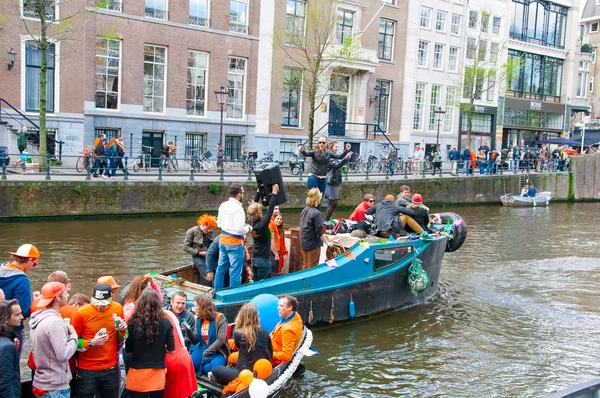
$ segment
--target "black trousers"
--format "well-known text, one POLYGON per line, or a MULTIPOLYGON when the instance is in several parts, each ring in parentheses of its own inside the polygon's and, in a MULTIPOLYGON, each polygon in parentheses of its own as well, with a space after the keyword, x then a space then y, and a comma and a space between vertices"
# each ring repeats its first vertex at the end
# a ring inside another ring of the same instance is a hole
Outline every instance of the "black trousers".
POLYGON ((236 368, 231 368, 223 366, 217 366, 212 369, 212 373, 214 378, 217 383, 224 385, 228 384, 239 376, 240 371, 236 368))
POLYGON ((118 365, 109 369, 98 371, 86 370, 80 369, 77 371, 78 385, 78 398, 118 398, 120 389, 120 369, 118 365))

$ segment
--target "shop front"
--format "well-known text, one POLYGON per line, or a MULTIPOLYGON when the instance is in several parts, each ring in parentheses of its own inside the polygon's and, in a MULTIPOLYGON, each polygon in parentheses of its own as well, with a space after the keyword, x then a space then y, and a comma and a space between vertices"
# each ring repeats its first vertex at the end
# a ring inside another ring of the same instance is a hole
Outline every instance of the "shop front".
MULTIPOLYGON (((475 105, 472 117, 471 140, 470 147, 476 149, 484 145, 486 142, 490 148, 494 148, 496 143, 495 139, 497 108, 495 107, 483 106, 475 105)), ((459 152, 468 145, 468 114, 465 112, 461 112, 459 122, 460 130, 459 152)))
POLYGON ((504 101, 503 124, 502 147, 506 148, 517 145, 522 146, 537 146, 538 141, 560 137, 564 131, 564 122, 565 104, 551 103, 542 101, 511 98, 506 97, 504 101))

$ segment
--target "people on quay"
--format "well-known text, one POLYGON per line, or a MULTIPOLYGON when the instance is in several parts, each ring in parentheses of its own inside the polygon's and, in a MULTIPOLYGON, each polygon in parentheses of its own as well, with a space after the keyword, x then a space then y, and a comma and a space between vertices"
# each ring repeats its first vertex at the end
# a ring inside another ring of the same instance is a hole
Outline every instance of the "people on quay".
POLYGON ((487 141, 484 141, 483 145, 481 145, 478 149, 478 151, 482 151, 484 156, 484 160, 486 161, 488 160, 488 156, 490 152, 490 147, 487 141))
POLYGON ((373 206, 375 201, 375 197, 371 194, 365 194, 363 198, 363 202, 360 203, 354 210, 348 219, 352 221, 359 222, 364 221, 364 217, 366 210, 373 206))
POLYGON ((412 198, 410 186, 404 185, 400 187, 400 193, 396 196, 395 203, 400 206, 405 207, 412 203, 412 198))
POLYGON ((462 175, 467 175, 469 174, 471 158, 471 153, 469 145, 467 145, 463 151, 462 153, 462 157, 464 162, 462 171, 462 175))
POLYGON ((451 149, 448 153, 448 160, 450 161, 451 167, 451 175, 456 177, 457 173, 457 168, 458 162, 460 155, 458 150, 457 149, 457 144, 453 144, 452 148, 451 149))
POLYGON ((289 253, 288 252, 285 240, 285 236, 283 220, 283 216, 280 214, 275 216, 273 222, 275 226, 275 231, 277 231, 275 241, 275 247, 278 253, 277 269, 275 272, 279 273, 283 272, 284 266, 289 253))
POLYGON ((487 171, 488 175, 496 174, 499 166, 500 164, 501 156, 500 151, 496 148, 494 148, 489 154, 489 158, 487 167, 487 171))
POLYGON ((304 146, 300 145, 297 150, 304 156, 312 158, 312 163, 307 182, 308 189, 317 188, 320 192, 322 196, 325 192, 327 181, 327 173, 330 159, 343 159, 350 149, 350 144, 346 144, 345 149, 341 154, 333 153, 328 150, 326 137, 320 136, 317 141, 317 147, 313 150, 305 150, 304 146))
POLYGON ((69 294, 66 284, 58 282, 48 282, 41 289, 41 298, 37 304, 39 310, 32 314, 30 322, 32 345, 31 351, 35 360, 35 372, 32 382, 32 389, 35 396, 44 396, 62 398, 70 398, 70 382, 73 378, 69 363, 70 359, 76 352, 78 344, 78 336, 73 326, 64 322, 59 312, 61 308, 67 305, 69 294))
POLYGON ((208 286, 212 284, 206 279, 207 275, 206 266, 206 254, 214 239, 212 233, 212 229, 217 226, 217 221, 214 216, 207 214, 202 214, 197 220, 197 225, 187 230, 186 233, 183 245, 183 250, 192 256, 192 261, 200 276, 200 284, 208 286))
POLYGON ((195 329, 187 330, 192 344, 198 345, 192 348, 191 355, 196 375, 206 374, 212 370, 215 366, 225 366, 230 352, 227 337, 228 321, 224 315, 216 310, 213 300, 209 297, 205 295, 197 295, 195 299, 194 311, 197 317, 195 329))
POLYGON ((124 315, 122 306, 112 300, 112 291, 111 286, 104 284, 96 284, 91 297, 91 304, 80 309, 79 314, 74 323, 75 330, 79 337, 78 342, 79 355, 78 360, 78 398, 115 398, 119 397, 120 371, 118 364, 118 352, 123 345, 127 334, 127 324, 123 319, 124 315))
POLYGON ((421 194, 415 193, 412 198, 412 203, 408 207, 408 209, 412 210, 413 214, 410 218, 415 221, 417 225, 411 222, 408 217, 401 216, 401 219, 406 230, 410 232, 414 232, 420 234, 425 231, 428 231, 429 217, 429 209, 423 203, 423 199, 421 194))
POLYGON ((114 158, 114 163, 115 161, 114 167, 112 170, 112 177, 116 177, 116 173, 117 169, 122 169, 124 176, 126 173, 123 160, 125 156, 124 138, 121 136, 116 139, 116 143, 115 148, 116 154, 114 158))
POLYGON ((404 229, 399 217, 400 214, 404 214, 412 217, 414 213, 411 209, 397 205, 394 201, 394 195, 388 194, 384 199, 366 211, 365 215, 374 215, 375 217, 374 221, 377 228, 377 234, 382 237, 386 238, 391 235, 395 238, 403 234, 404 229))
POLYGON ((198 389, 193 363, 190 354, 186 348, 185 341, 180 324, 176 316, 170 310, 165 310, 162 315, 171 323, 173 330, 175 350, 167 356, 165 360, 167 373, 164 393, 164 397, 175 398, 187 398, 192 396, 198 389))
POLYGON ((170 321, 163 316, 161 301, 157 293, 150 289, 145 289, 139 299, 135 311, 131 318, 128 328, 129 335, 125 343, 125 351, 131 355, 130 367, 126 379, 126 387, 132 398, 163 397, 166 383, 166 355, 175 351, 175 345, 173 327, 170 321))
MULTIPOLYGON (((352 155, 353 152, 345 151, 346 155, 341 160, 337 160, 334 158, 330 158, 328 163, 327 172, 326 187, 324 196, 328 201, 328 205, 325 216, 325 221, 328 221, 331 217, 337 206, 339 199, 339 190, 342 183, 342 168, 348 161, 352 155)), ((339 146, 337 141, 333 140, 329 142, 329 151, 333 154, 337 154, 339 146)), ((349 143, 348 148, 349 150, 349 143)))
POLYGON ((235 322, 236 326, 233 336, 234 345, 239 350, 237 359, 235 363, 235 368, 220 366, 213 368, 212 372, 216 382, 226 385, 236 379, 241 371, 247 369, 252 371, 256 362, 263 358, 271 362, 273 355, 273 344, 269 333, 259 324, 259 315, 256 306, 250 303, 245 303, 238 312, 235 322))
POLYGON ((176 318, 179 326, 185 325, 181 332, 184 340, 184 347, 189 349, 191 342, 187 330, 195 330, 196 322, 194 314, 186 308, 187 296, 185 292, 180 290, 173 293, 171 297, 169 306, 165 309, 172 313, 176 318))
POLYGON ((278 314, 281 320, 270 334, 272 342, 273 352, 272 361, 273 365, 278 365, 284 362, 289 362, 292 358, 294 352, 301 343, 303 328, 302 320, 300 316, 297 312, 298 306, 298 301, 295 297, 288 295, 282 295, 278 303, 278 314))
POLYGON ((387 156, 387 164, 390 175, 393 176, 395 171, 396 163, 398 158, 396 149, 392 147, 389 152, 387 156))
POLYGON ((313 188, 308 191, 306 201, 306 206, 301 213, 300 218, 300 244, 302 252, 303 262, 303 269, 311 268, 319 264, 321 248, 324 242, 328 247, 334 245, 327 240, 323 230, 323 221, 321 213, 318 208, 322 196, 318 188, 313 188))
POLYGON ((28 127, 23 125, 18 136, 17 141, 17 147, 19 151, 19 153, 23 153, 27 148, 27 139, 28 127))
POLYGON ((479 152, 476 158, 478 168, 479 166, 480 175, 484 175, 487 165, 487 157, 486 153, 482 150, 480 148, 479 152))
POLYGON ((433 165, 432 175, 435 175, 436 171, 439 173, 441 172, 442 162, 442 157, 441 152, 438 148, 434 153, 432 159, 432 167, 433 165))
MULTIPOLYGON (((32 296, 31 285, 26 273, 37 266, 40 255, 39 251, 33 244, 24 244, 19 247, 16 252, 10 252, 11 256, 11 260, 0 267, 0 288, 4 290, 6 300, 17 299, 22 309, 22 315, 24 319, 29 318, 31 312, 32 296)), ((20 360, 25 340, 25 334, 23 322, 15 328, 15 332, 20 342, 18 349, 18 356, 20 360)))
POLYGON ((118 289, 121 288, 121 284, 120 286, 116 281, 113 276, 102 276, 100 277, 99 277, 96 283, 99 284, 107 284, 111 286, 112 292, 112 297, 117 297, 118 289))
POLYGON ((244 236, 252 230, 252 227, 246 224, 245 213, 241 202, 244 196, 244 188, 239 184, 235 183, 230 186, 229 190, 230 196, 229 200, 221 204, 218 211, 217 224, 222 229, 219 245, 219 258, 214 280, 214 289, 219 290, 224 288, 224 278, 227 271, 230 271, 230 287, 237 287, 241 285, 242 270, 244 263, 244 236))
POLYGON ((72 306, 78 310, 87 305, 91 303, 90 297, 82 293, 77 293, 70 297, 68 304, 72 306))
POLYGON ((412 164, 413 174, 416 175, 420 174, 421 170, 422 163, 424 156, 424 150, 422 150, 419 144, 415 144, 415 151, 414 149, 412 164))
POLYGON ((0 373, 0 397, 13 398, 21 398, 21 381, 18 349, 20 342, 15 332, 15 328, 19 327, 24 319, 21 308, 17 299, 0 300, 0 362, 2 371, 0 373))
POLYGON ((108 178, 108 166, 106 157, 104 155, 106 140, 106 134, 99 134, 95 141, 94 146, 93 152, 94 156, 94 165, 91 171, 94 178, 98 178, 98 173, 99 169, 103 178, 108 178))
POLYGON ((252 261, 251 259, 253 277, 255 282, 269 278, 273 267, 272 257, 279 262, 279 254, 271 237, 271 231, 269 227, 274 208, 277 204, 277 195, 279 188, 279 184, 273 184, 272 191, 269 195, 267 212, 263 217, 262 206, 260 202, 260 194, 258 189, 254 198, 254 202, 249 205, 247 212, 247 218, 252 228, 251 234, 253 239, 252 248, 252 261))

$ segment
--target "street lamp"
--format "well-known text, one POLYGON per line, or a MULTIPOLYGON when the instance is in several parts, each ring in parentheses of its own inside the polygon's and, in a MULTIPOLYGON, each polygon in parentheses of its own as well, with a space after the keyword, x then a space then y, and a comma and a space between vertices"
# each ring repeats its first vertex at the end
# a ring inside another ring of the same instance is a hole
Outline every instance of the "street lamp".
POLYGON ((13 48, 11 48, 8 53, 9 62, 11 62, 8 64, 8 68, 9 72, 13 67, 16 59, 16 53, 13 48))
POLYGON ((440 126, 442 121, 443 121, 446 111, 442 110, 442 108, 441 107, 437 107, 437 108, 434 112, 437 122, 436 146, 436 151, 440 150, 439 149, 439 142, 440 126))
POLYGON ((227 102, 229 91, 222 86, 219 90, 215 90, 215 93, 217 101, 220 106, 220 137, 218 151, 218 158, 217 163, 219 168, 222 169, 223 167, 223 118, 224 106, 227 102))

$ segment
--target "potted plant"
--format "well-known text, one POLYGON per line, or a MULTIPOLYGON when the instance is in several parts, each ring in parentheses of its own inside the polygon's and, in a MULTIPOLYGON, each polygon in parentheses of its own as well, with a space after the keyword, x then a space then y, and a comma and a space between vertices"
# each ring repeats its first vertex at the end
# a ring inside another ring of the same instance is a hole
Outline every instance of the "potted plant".
POLYGON ((583 44, 581 47, 581 53, 592 53, 592 48, 591 46, 587 44, 583 44))

